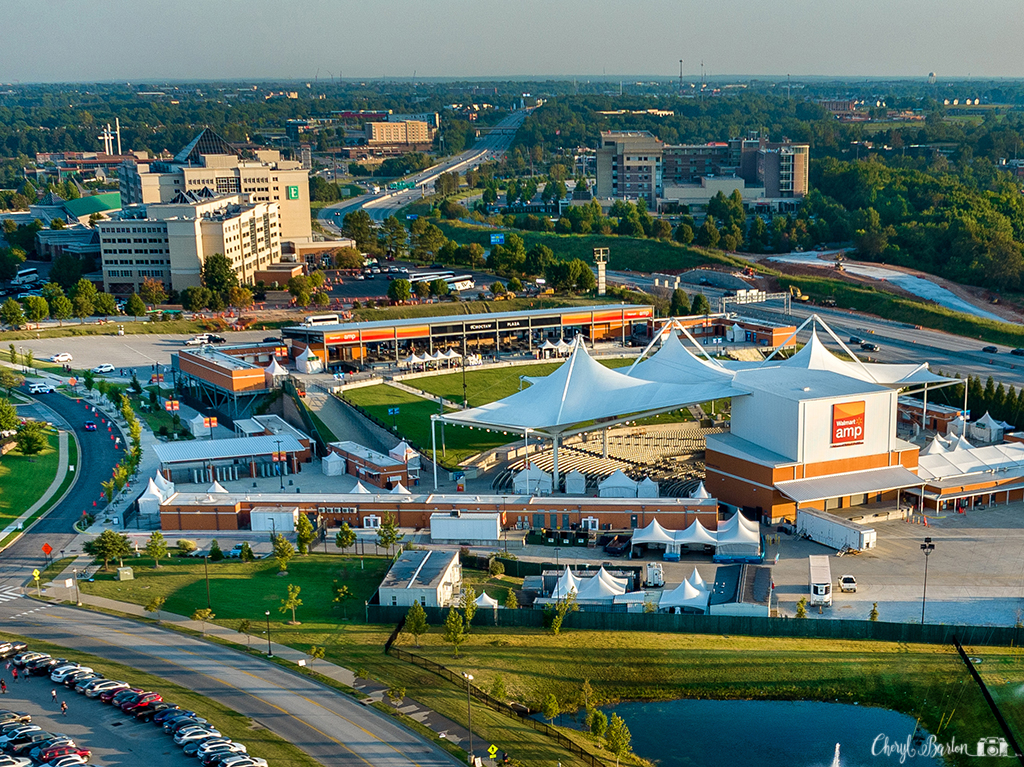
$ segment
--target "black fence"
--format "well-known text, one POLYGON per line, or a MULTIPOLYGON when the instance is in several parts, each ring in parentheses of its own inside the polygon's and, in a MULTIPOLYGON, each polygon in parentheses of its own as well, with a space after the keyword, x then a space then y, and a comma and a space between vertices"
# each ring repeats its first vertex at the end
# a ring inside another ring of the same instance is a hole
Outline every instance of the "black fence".
POLYGON ((1012 755, 1016 757, 1020 764, 1024 766, 1024 753, 1016 740, 1015 736, 996 704, 983 680, 977 671, 974 664, 965 651, 957 636, 954 636, 952 641, 961 658, 975 682, 978 684, 984 698, 1003 732, 1008 745, 1012 751, 1012 755))
POLYGON ((413 664, 430 671, 460 687, 467 687, 473 699, 493 710, 526 725, 550 738, 590 767, 607 767, 606 763, 584 749, 570 738, 554 727, 532 718, 529 710, 524 707, 514 707, 493 697, 471 684, 459 673, 453 671, 442 665, 394 646, 393 639, 397 637, 401 627, 397 627, 386 647, 386 652, 396 658, 413 664))
MULTIPOLYGON (((935 624, 915 624, 844 620, 831 620, 679 614, 606 612, 583 608, 564 617, 564 630, 643 631, 656 632, 881 641, 921 644, 950 645, 956 639, 969 646, 1019 646, 1024 640, 1024 629, 1013 627, 962 626, 935 624)), ((474 622, 478 626, 491 625, 507 628, 542 628, 545 623, 543 610, 527 609, 510 610, 481 608, 477 610, 474 622)), ((408 608, 370 604, 368 610, 369 622, 394 625, 404 618, 408 608)), ((431 625, 442 626, 447 615, 447 608, 425 607, 427 618, 431 625)))

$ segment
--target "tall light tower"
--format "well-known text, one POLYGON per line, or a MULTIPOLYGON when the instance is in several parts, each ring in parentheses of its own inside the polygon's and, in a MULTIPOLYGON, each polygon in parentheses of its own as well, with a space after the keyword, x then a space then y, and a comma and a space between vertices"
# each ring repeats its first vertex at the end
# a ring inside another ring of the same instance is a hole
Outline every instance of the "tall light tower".
POLYGON ((598 296, 602 296, 606 295, 606 269, 609 253, 609 248, 593 248, 594 260, 597 267, 597 292, 598 296))

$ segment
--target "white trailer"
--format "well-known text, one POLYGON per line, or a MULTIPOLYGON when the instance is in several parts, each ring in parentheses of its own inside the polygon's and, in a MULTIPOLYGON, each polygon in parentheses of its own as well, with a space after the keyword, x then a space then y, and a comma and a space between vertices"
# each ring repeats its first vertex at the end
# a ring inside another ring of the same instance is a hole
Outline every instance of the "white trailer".
POLYGON ((873 528, 866 528, 858 524, 826 512, 810 509, 797 509, 796 530, 798 535, 805 535, 812 540, 840 551, 844 550, 861 551, 875 548, 877 535, 873 528))
POLYGON ((809 604, 813 606, 832 606, 832 584, 829 557, 822 555, 812 555, 808 557, 809 563, 809 585, 810 595, 809 604))
POLYGON ((495 545, 499 542, 501 535, 501 514, 497 512, 469 512, 454 511, 452 512, 433 512, 430 517, 431 543, 441 543, 482 546, 495 545))

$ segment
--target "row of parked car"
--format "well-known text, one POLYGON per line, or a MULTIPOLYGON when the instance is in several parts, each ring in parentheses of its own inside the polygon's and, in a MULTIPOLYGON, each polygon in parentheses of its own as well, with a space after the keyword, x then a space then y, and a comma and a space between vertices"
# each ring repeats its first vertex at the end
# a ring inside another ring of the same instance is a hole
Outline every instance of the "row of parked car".
MULTIPOLYGON (((126 682, 106 678, 80 663, 29 650, 23 643, 0 643, 0 658, 10 658, 19 673, 47 677, 55 684, 62 684, 78 693, 116 707, 139 721, 153 723, 173 738, 186 754, 195 756, 204 767, 268 767, 266 760, 248 755, 246 746, 225 737, 204 718, 171 702, 163 700, 161 693, 134 686, 126 682)), ((45 732, 40 726, 31 724, 30 714, 0 710, 0 747, 5 753, 0 756, 0 767, 28 767, 36 763, 48 767, 73 767, 87 763, 91 753, 65 734, 45 732)))

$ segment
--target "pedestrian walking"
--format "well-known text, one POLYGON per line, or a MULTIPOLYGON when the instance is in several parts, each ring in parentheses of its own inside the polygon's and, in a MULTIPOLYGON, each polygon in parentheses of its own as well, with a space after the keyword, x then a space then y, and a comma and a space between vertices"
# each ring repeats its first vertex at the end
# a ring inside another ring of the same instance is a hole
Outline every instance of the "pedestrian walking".
POLYGON ((55 702, 57 701, 57 693, 55 689, 51 690, 52 701, 55 702))
POLYGON ((7 686, 5 680, 0 679, 0 694, 6 694, 7 688, 7 686))
POLYGON ((14 669, 12 673, 14 682, 18 682, 18 673, 17 669, 14 669))
POLYGON ((61 707, 62 715, 66 716, 68 708, 67 703, 62 701, 61 703, 61 707))

